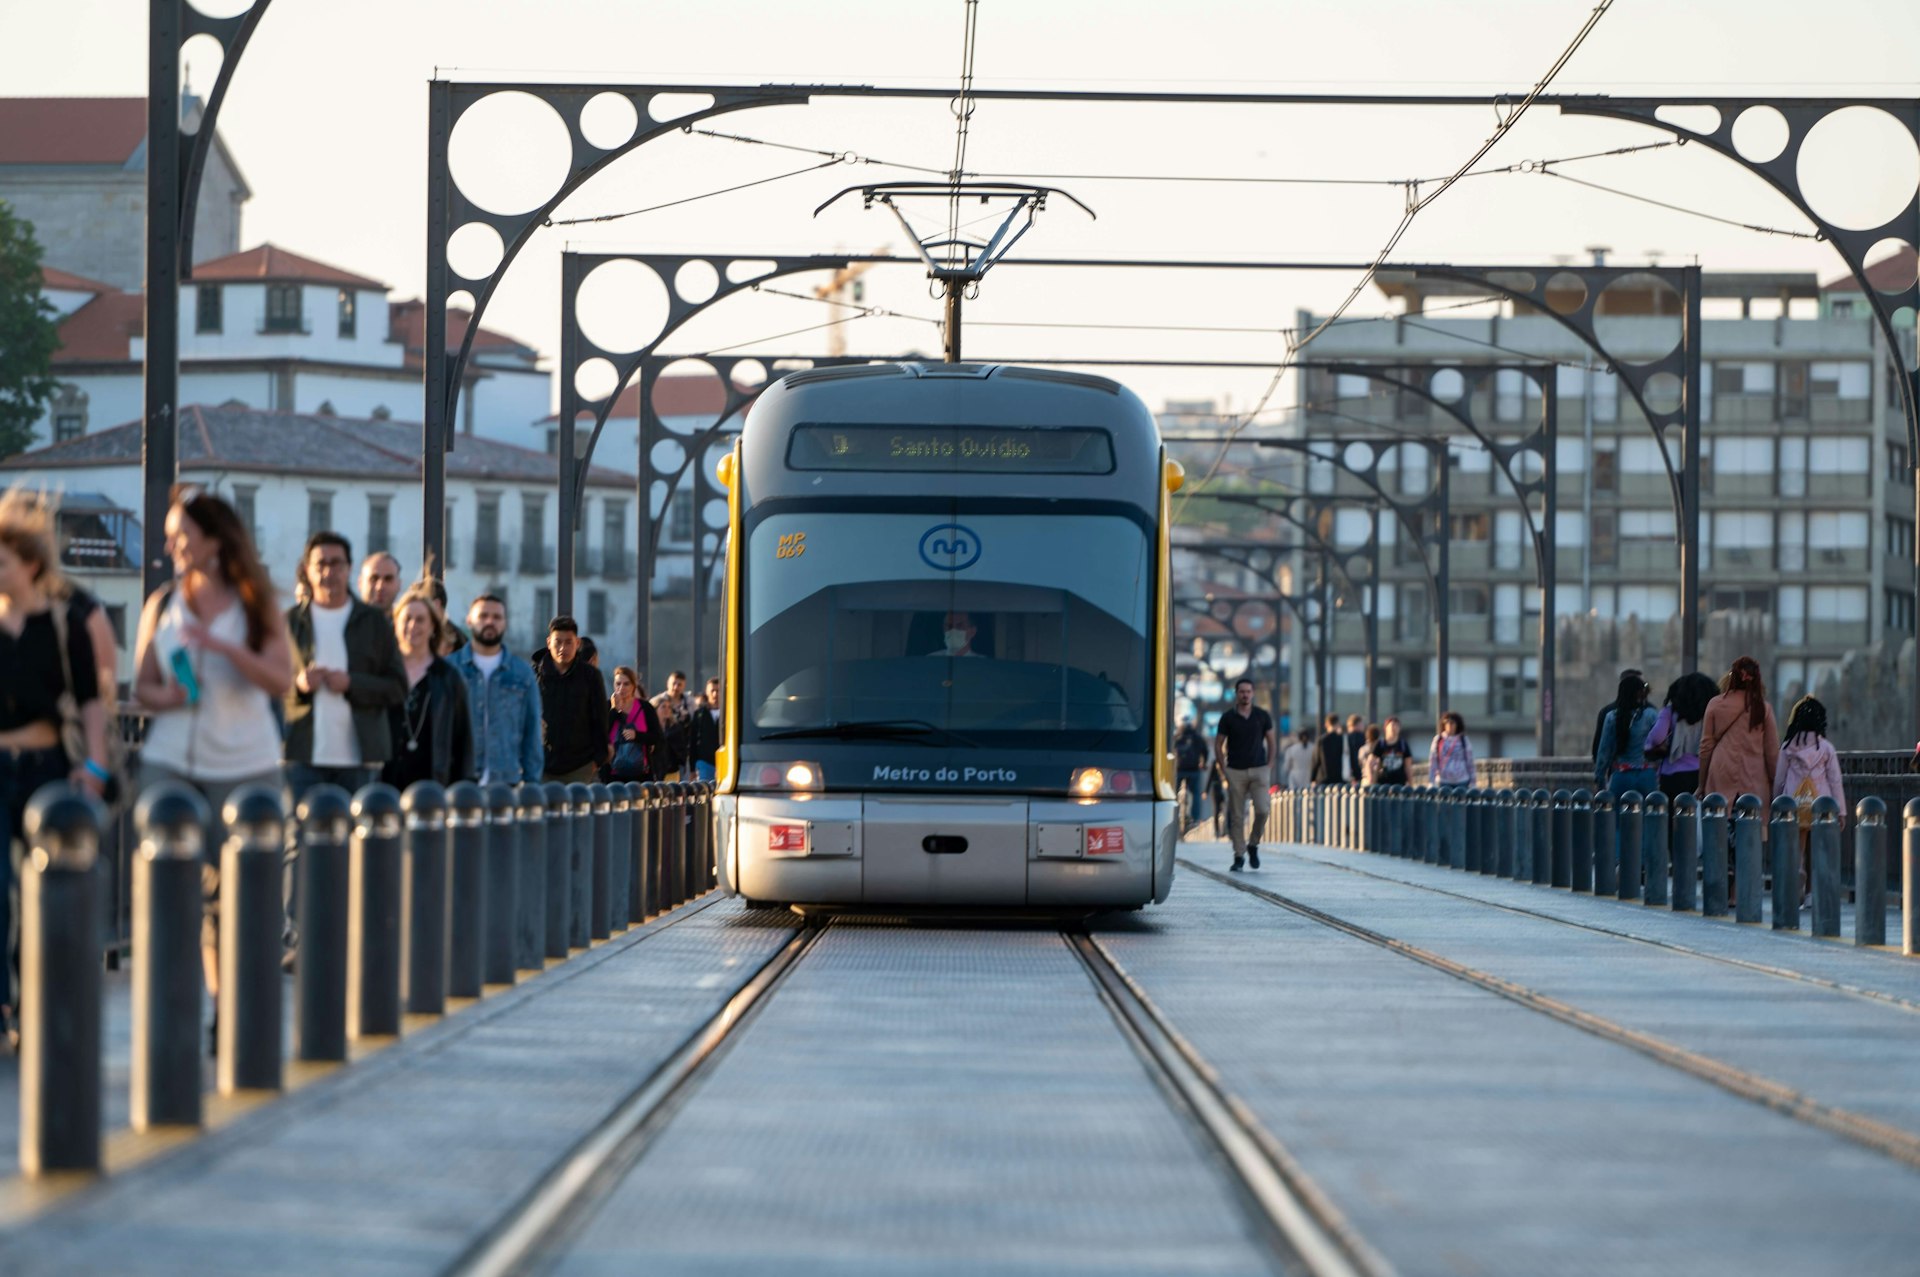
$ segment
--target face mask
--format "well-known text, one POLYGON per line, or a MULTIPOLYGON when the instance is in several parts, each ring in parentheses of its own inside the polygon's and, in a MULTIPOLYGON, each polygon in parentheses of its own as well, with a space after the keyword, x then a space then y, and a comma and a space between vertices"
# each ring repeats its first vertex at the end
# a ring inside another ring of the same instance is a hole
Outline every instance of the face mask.
POLYGON ((958 653, 967 647, 969 638, 968 632, 964 629, 946 629, 944 633, 945 644, 949 652, 958 653))

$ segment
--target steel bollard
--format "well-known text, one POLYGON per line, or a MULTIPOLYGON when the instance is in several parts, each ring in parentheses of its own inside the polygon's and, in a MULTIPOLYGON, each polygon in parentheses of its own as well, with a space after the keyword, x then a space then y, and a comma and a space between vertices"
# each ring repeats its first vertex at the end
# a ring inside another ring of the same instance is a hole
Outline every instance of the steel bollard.
POLYGON ((61 781, 42 787, 29 803, 23 824, 30 853, 19 865, 21 995, 20 1118, 20 1166, 25 1177, 38 1178, 59 1171, 99 1171, 101 1158, 102 970, 96 865, 106 814, 99 801, 61 781))
POLYGON ((667 804, 663 814, 666 823, 670 881, 669 903, 676 908, 689 899, 690 876, 687 869, 686 858, 687 843, 684 799, 685 787, 681 782, 669 782, 666 787, 667 804))
POLYGON ((1670 851, 1669 802, 1663 791, 1646 794, 1643 810, 1641 846, 1645 883, 1643 899, 1648 906, 1666 906, 1669 900, 1670 851))
POLYGON ((636 924, 644 922, 656 912, 651 854, 651 786, 644 783, 631 783, 632 796, 632 890, 630 906, 632 917, 636 924))
POLYGON ((401 1028, 401 918, 404 859, 401 844, 402 820, 399 794, 390 786, 378 782, 361 788, 352 801, 354 827, 350 849, 347 1021, 349 1039, 398 1034, 401 1028))
POLYGON ((473 782, 461 781, 446 790, 448 881, 446 992, 448 997, 478 998, 483 992, 487 922, 488 815, 486 792, 473 782))
POLYGON ((1841 899, 1843 888, 1841 880, 1839 806, 1832 798, 1823 796, 1814 800, 1809 848, 1810 873, 1812 881, 1812 934, 1821 937, 1837 937, 1840 933, 1841 899))
POLYGON ((1583 787, 1574 791, 1570 805, 1569 886, 1574 893, 1591 893, 1593 889, 1593 794, 1583 787))
POLYGON ((1532 791, 1531 882, 1535 885, 1548 885, 1552 881, 1554 858, 1554 834, 1553 795, 1543 788, 1532 791))
POLYGON ((1531 882, 1532 872, 1533 792, 1524 788, 1514 792, 1514 804, 1512 834, 1512 879, 1517 882, 1531 882))
POLYGON ((1902 880, 1902 952, 1904 956, 1920 956, 1920 873, 1920 797, 1905 804, 1903 815, 1902 880))
POLYGON ((283 992, 282 961, 285 922, 282 867, 286 842, 285 813, 279 787, 254 784, 229 796, 222 815, 229 834, 221 851, 219 936, 218 1051, 217 1085, 222 1096, 245 1090, 278 1091, 283 1085, 283 992))
POLYGON ((546 909, 544 931, 544 954, 546 958, 564 958, 568 956, 571 931, 573 838, 571 802, 567 785, 550 782, 543 786, 545 819, 546 885, 546 909))
POLYGON ((141 837, 133 865, 131 1126, 143 1132, 162 1125, 199 1126, 203 1120, 200 1040, 203 978, 201 968, 202 874, 210 812, 199 792, 171 781, 146 790, 135 808, 135 823, 141 837))
POLYGON ((513 950, 515 971, 540 971, 545 962, 548 898, 547 849, 547 818, 544 786, 537 782, 524 782, 514 789, 514 814, 518 843, 516 870, 517 887, 513 950))
POLYGON ((717 883, 716 866, 716 852, 717 842, 715 825, 714 798, 717 788, 714 783, 702 781, 700 787, 698 819, 701 851, 700 894, 704 895, 715 888, 717 883))
POLYGON ((1616 892, 1617 899, 1631 901, 1642 899, 1643 819, 1644 796, 1636 790, 1620 795, 1617 806, 1618 856, 1616 892))
POLYGON ((1701 911, 1703 916, 1713 917, 1725 916, 1728 911, 1728 892, 1729 824, 1728 801, 1723 794, 1708 794, 1701 804, 1701 814, 1699 847, 1701 882, 1701 911))
POLYGON ((1554 792, 1552 798, 1551 886, 1558 888, 1566 888, 1572 885, 1573 794, 1564 788, 1554 792))
POLYGON ((325 783, 309 790, 296 808, 300 854, 298 859, 297 958, 295 971, 293 1040, 295 1059, 311 1062, 341 1062, 347 1059, 348 1033, 349 940, 352 896, 349 844, 353 828, 353 799, 343 788, 325 783))
POLYGON ((610 932, 624 931, 630 922, 631 862, 631 801, 628 783, 616 782, 609 786, 611 794, 611 816, 609 828, 609 872, 610 932))
POLYGON ((1792 796, 1782 795, 1772 801, 1768 853, 1772 885, 1771 929, 1798 931, 1800 922, 1800 874, 1798 856, 1801 833, 1798 823, 1798 804, 1792 796))
POLYGON ((591 945, 593 850, 593 798, 590 786, 576 782, 566 786, 568 821, 568 914, 567 943, 570 950, 587 948, 591 945))
POLYGON ((1762 811, 1760 799, 1754 794, 1742 794, 1736 799, 1733 808, 1735 919, 1739 924, 1758 924, 1762 919, 1763 908, 1762 877, 1762 811))
POLYGON ((414 1014, 443 1014, 448 993, 449 930, 447 792, 434 781, 420 781, 408 787, 401 799, 407 833, 403 893, 401 945, 402 998, 405 1011, 414 1014))
POLYGON ((1592 800, 1593 814, 1593 856, 1594 872, 1593 891, 1596 896, 1617 896, 1617 822, 1614 798, 1610 791, 1603 788, 1595 793, 1592 800))
POLYGON ((519 825, 516 816, 514 790, 505 784, 492 784, 484 792, 487 822, 485 839, 483 983, 509 986, 515 981, 520 863, 519 825))
POLYGON ((1468 851, 1468 812, 1469 790, 1448 791, 1446 816, 1449 845, 1449 867, 1459 870, 1465 870, 1468 851))
POLYGON ((611 932, 611 847, 612 791, 606 784, 596 783, 588 786, 590 811, 589 820, 589 851, 588 939, 592 941, 609 939, 611 932))
POLYGON ((1511 879, 1514 873, 1515 851, 1516 797, 1512 789, 1501 789, 1494 794, 1494 851, 1492 872, 1500 878, 1511 879))
POLYGON ((1421 831, 1424 863, 1443 865, 1449 863, 1450 855, 1445 817, 1444 792, 1430 786, 1423 791, 1419 826, 1421 831))
POLYGON ((1671 848, 1671 910, 1679 912, 1693 912, 1696 908, 1696 886, 1699 873, 1699 802, 1695 795, 1683 793, 1674 798, 1672 805, 1671 848))
POLYGON ((1855 944, 1860 947, 1885 945, 1887 878, 1886 847, 1886 805, 1879 797, 1868 796, 1856 805, 1855 850, 1856 907, 1855 944))
POLYGON ((1461 794, 1463 813, 1462 862, 1458 867, 1469 873, 1479 873, 1485 850, 1484 827, 1484 793, 1476 788, 1470 787, 1461 794))

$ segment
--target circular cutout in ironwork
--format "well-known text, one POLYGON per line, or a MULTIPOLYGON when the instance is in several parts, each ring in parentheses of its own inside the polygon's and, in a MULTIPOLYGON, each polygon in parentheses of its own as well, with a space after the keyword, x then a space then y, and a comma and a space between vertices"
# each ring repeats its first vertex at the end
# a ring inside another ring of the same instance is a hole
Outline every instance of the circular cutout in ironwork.
POLYGON ((1361 474, 1366 474, 1370 472, 1376 460, 1376 454, 1370 445, 1359 442, 1351 442, 1344 448, 1341 460, 1347 470, 1361 474))
POLYGON ((1648 378, 1642 392, 1649 408, 1656 412, 1664 414, 1677 412, 1682 405, 1684 385, 1680 377, 1670 372, 1658 372, 1648 378))
POLYGON ((1466 393, 1467 385, 1466 379, 1457 369, 1443 368, 1433 373, 1427 382, 1427 389, 1433 397, 1444 402, 1455 403, 1466 393))
POLYGON ((592 271, 581 284, 575 300, 575 312, 581 333, 603 350, 620 354, 636 352, 660 335, 669 313, 667 291, 657 274, 637 261, 623 258, 601 264, 592 271))
POLYGON ((767 383, 770 374, 765 364, 756 359, 744 359, 735 363, 730 370, 728 376, 730 383, 735 390, 745 393, 756 391, 767 383))
MULTIPOLYGON (((226 52, 221 42, 211 34, 202 33, 188 40, 181 46, 180 55, 181 86, 183 93, 188 82, 195 81, 204 86, 214 84, 224 64, 226 52)), ((191 136, 197 133, 204 116, 198 112, 182 115, 180 127, 184 135, 191 136)), ((238 12, 244 12, 248 5, 242 4, 238 12)))
POLYGON ((1896 295, 1906 292, 1915 285, 1920 259, 1916 257, 1915 246, 1895 236, 1877 242, 1864 257, 1866 273, 1875 289, 1883 294, 1896 295))
POLYGON ((1734 149, 1741 157, 1753 163, 1766 163, 1778 157, 1784 152, 1791 136, 1789 127, 1782 113, 1772 106, 1757 105, 1745 108, 1735 120, 1730 135, 1734 149))
POLYGON ((714 366, 703 358, 676 359, 659 370, 651 380, 650 395, 653 410, 670 433, 683 436, 706 430, 714 424, 726 401, 725 388, 714 366))
POLYGON ((1570 272, 1558 272, 1547 279, 1544 294, 1547 307, 1559 315, 1569 316, 1579 311, 1588 301, 1588 287, 1580 276, 1570 272))
POLYGON ((1920 149, 1905 125, 1882 109, 1864 106, 1848 106, 1828 114, 1811 128, 1802 142, 1796 163, 1802 197, 1817 214, 1832 224, 1855 231, 1882 227, 1911 205, 1920 186, 1920 149))
POLYGON ((687 454, 682 444, 675 439, 662 439, 655 442, 649 454, 649 464, 655 474, 677 474, 685 464, 687 454))
POLYGON ((1247 601, 1240 604, 1236 611, 1233 626, 1235 633, 1245 638, 1256 639, 1267 636, 1273 627, 1271 610, 1263 603, 1247 601))
POLYGON ((581 112, 580 125, 582 136, 592 145, 603 150, 613 150, 630 141, 638 129, 639 113, 633 102, 623 94, 609 91, 598 94, 586 103, 581 112))
POLYGON ((586 404, 596 404, 612 396, 619 386, 619 374, 610 360, 596 357, 583 362, 576 370, 574 376, 574 388, 586 404))
POLYGON ((704 503, 702 511, 703 522, 709 529, 724 530, 728 525, 728 507, 725 499, 715 498, 704 503))
POLYGON ((472 221, 456 229, 447 241, 447 263, 455 274, 466 281, 483 282, 490 279, 504 257, 504 244, 497 230, 486 222, 472 221))
POLYGON ((1645 272, 1634 272, 1617 277, 1604 288, 1596 302, 1593 325, 1603 347, 1616 362, 1639 365, 1657 362, 1677 349, 1681 341, 1684 304, 1681 292, 1663 277, 1645 272))
MULTIPOLYGON (((206 17, 214 19, 225 19, 239 16, 251 10, 259 0, 185 0, 190 7, 206 17)), ((210 85, 212 80, 202 81, 210 85)))
POLYGON ((648 102, 648 114, 655 122, 664 123, 709 109, 714 105, 713 95, 705 93, 662 92, 653 95, 648 102))
POLYGON ((1710 136, 1719 130, 1722 122, 1722 115, 1718 108, 1708 105, 1663 105, 1656 110, 1655 117, 1662 122, 1701 136, 1710 136))
POLYGON ((512 90, 489 94, 464 110, 449 136, 448 162, 450 175, 462 194, 480 208, 500 215, 517 215, 537 209, 561 190, 572 166, 572 139, 565 123, 549 104, 533 94, 512 90))
POLYGON ((681 265, 674 275, 674 290, 678 297, 689 304, 698 305, 711 299, 718 291, 719 275, 711 263, 704 260, 692 260, 681 265))

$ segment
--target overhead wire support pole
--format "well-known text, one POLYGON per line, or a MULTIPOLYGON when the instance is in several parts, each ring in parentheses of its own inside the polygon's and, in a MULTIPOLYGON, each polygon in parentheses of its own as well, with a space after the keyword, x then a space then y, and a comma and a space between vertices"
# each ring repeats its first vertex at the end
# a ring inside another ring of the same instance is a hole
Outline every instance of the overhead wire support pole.
POLYGON ((165 542, 164 519, 177 473, 179 373, 179 293, 181 264, 178 233, 183 216, 181 182, 180 73, 183 0, 150 0, 146 168, 146 267, 143 393, 142 469, 143 473, 142 589, 149 596, 171 576, 165 542))

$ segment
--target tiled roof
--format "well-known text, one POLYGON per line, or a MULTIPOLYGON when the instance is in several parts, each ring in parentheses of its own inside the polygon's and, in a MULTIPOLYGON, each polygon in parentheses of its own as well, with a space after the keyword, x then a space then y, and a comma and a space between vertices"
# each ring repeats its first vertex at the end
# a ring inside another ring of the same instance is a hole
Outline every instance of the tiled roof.
POLYGON ((37 165, 125 165, 143 144, 146 130, 146 101, 144 97, 94 98, 78 97, 0 98, 0 164, 37 165))
MULTIPOLYGON (((389 303, 389 340, 403 344, 407 368, 421 368, 424 345, 424 302, 417 299, 389 303)), ((537 350, 520 340, 481 326, 475 334, 473 348, 476 353, 491 350, 522 352, 529 358, 537 356, 537 350)), ((472 319, 471 312, 455 308, 448 312, 446 341, 448 350, 457 350, 472 319)))
POLYGON ((252 249, 197 264, 192 269, 193 283, 270 281, 313 283, 385 291, 388 285, 288 251, 271 244, 263 244, 252 249))
POLYGON ((41 272, 43 290, 79 291, 100 294, 117 291, 113 286, 73 274, 55 267, 42 265, 41 272))
POLYGON ((125 361, 131 358, 131 339, 144 333, 144 299, 142 294, 107 291, 96 296, 66 317, 57 328, 62 347, 52 356, 52 363, 125 361))
MULTIPOLYGON (((1902 291, 1915 282, 1917 257, 1916 248, 1904 245, 1900 250, 1866 266, 1864 272, 1869 283, 1878 291, 1891 293, 1902 291)), ((1820 287, 1823 292, 1861 292, 1860 283, 1849 273, 1827 281, 1820 287)))
MULTIPOLYGON (((701 375, 671 375, 658 379, 653 390, 654 404, 661 417, 698 416, 713 417, 723 409, 727 398, 724 387, 718 377, 701 375)), ((609 415, 609 420, 634 419, 638 416, 638 386, 630 383, 618 396, 609 415)), ((558 414, 550 414, 545 421, 558 421, 558 414)))
MULTIPOLYGON (((182 472, 211 469, 395 481, 416 480, 420 475, 421 427, 417 424, 194 405, 181 408, 179 462, 182 472)), ((470 435, 461 435, 447 459, 447 476, 478 481, 554 484, 558 460, 549 454, 470 435)), ((0 462, 0 470, 51 470, 140 464, 142 422, 133 422, 36 449, 0 462)), ((595 466, 588 477, 593 486, 631 488, 632 477, 595 466)))

